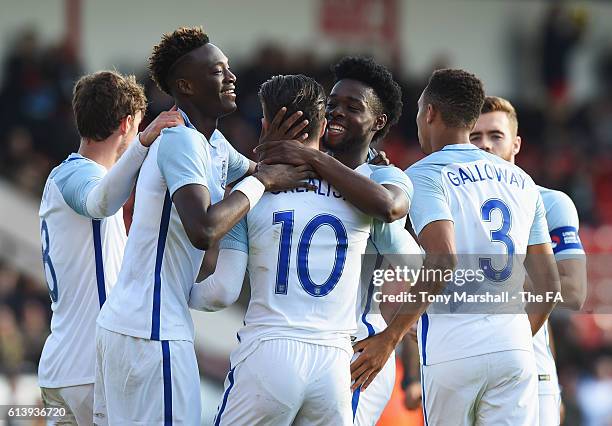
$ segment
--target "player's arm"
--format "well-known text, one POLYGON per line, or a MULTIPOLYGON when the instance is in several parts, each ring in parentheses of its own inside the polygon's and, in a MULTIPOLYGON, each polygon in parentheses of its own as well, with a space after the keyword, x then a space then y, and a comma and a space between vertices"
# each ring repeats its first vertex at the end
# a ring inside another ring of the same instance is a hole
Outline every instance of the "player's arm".
POLYGON ((560 192, 554 192, 555 200, 554 204, 547 213, 546 217, 551 238, 555 243, 553 249, 561 282, 561 293, 564 301, 558 305, 575 310, 580 310, 584 304, 587 294, 586 256, 578 234, 579 226, 579 220, 577 211, 573 202, 567 195, 560 192))
POLYGON ((307 120, 294 125, 301 115, 299 111, 283 121, 286 108, 281 108, 273 120, 267 127, 263 128, 260 143, 254 151, 260 155, 260 161, 266 164, 292 164, 297 166, 307 164, 322 178, 327 181, 335 188, 351 203, 368 215, 385 222, 392 222, 407 215, 409 206, 410 195, 406 196, 402 188, 392 184, 379 184, 349 168, 334 158, 316 149, 310 148, 301 143, 303 136, 301 132, 307 124, 307 120))
POLYGON ((416 337, 416 331, 413 325, 410 332, 402 339, 401 361, 403 368, 403 376, 401 386, 405 393, 404 405, 410 410, 415 410, 420 407, 422 400, 422 391, 419 372, 420 368, 418 348, 416 337))
POLYGON ((215 311, 226 308, 235 302, 239 297, 247 267, 248 255, 248 238, 246 218, 242 218, 219 243, 219 255, 214 273, 203 280, 193 285, 189 300, 189 308, 207 311, 215 311))
POLYGON ((257 147, 257 152, 262 154, 262 162, 269 164, 284 163, 297 165, 308 164, 323 179, 327 181, 335 188, 352 204, 371 217, 387 222, 392 222, 401 218, 406 215, 409 207, 409 200, 404 191, 395 185, 385 184, 380 184, 346 166, 336 159, 316 149, 310 148, 295 140, 268 141, 257 147))
POLYGON ((382 367, 384 354, 389 354, 429 305, 420 294, 438 294, 444 290, 445 283, 437 278, 443 278, 444 271, 454 270, 457 261, 455 253, 454 225, 448 203, 440 183, 421 171, 408 169, 408 174, 414 186, 414 197, 410 211, 411 218, 418 235, 419 242, 425 251, 425 257, 419 278, 409 293, 416 295, 414 302, 404 303, 388 326, 383 332, 357 343, 353 350, 363 352, 351 366, 352 378, 355 382, 353 388, 359 387, 366 388, 370 384, 382 367), (372 356, 365 356, 369 346, 372 356))
POLYGON ((526 256, 524 264, 528 275, 533 285, 533 294, 542 298, 541 302, 528 301, 526 308, 533 336, 548 318, 556 303, 552 297, 560 292, 561 286, 548 231, 544 206, 541 197, 538 196, 534 218, 530 232, 526 256))
POLYGON ((95 171, 96 167, 85 166, 76 173, 72 174, 69 179, 60 180, 60 189, 64 198, 69 206, 78 213, 88 217, 100 219, 114 215, 126 202, 129 198, 141 166, 148 152, 149 147, 159 135, 162 129, 183 124, 183 120, 179 112, 174 109, 173 110, 161 113, 131 144, 114 166, 102 177, 99 172, 95 171))
POLYGON ((234 187, 229 195, 218 203, 211 205, 207 179, 208 173, 206 169, 207 155, 200 139, 183 130, 167 129, 161 139, 158 154, 158 165, 166 181, 171 199, 175 206, 187 235, 193 246, 202 250, 207 250, 226 233, 255 205, 266 190, 274 191, 299 187, 311 187, 304 181, 315 175, 307 166, 297 167, 285 165, 261 166, 253 175, 246 178, 234 187))
POLYGON ((584 256, 579 258, 560 260, 556 262, 561 284, 561 293, 563 300, 559 305, 573 310, 579 310, 583 307, 587 294, 587 283, 586 260, 584 256))

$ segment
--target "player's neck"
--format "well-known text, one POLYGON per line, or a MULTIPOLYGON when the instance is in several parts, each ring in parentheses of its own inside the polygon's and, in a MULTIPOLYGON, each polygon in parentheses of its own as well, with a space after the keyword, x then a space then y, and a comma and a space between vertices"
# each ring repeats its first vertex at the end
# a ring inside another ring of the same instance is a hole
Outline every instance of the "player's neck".
POLYGON ((346 166, 352 169, 356 168, 362 164, 367 161, 369 146, 366 146, 361 149, 357 150, 352 150, 333 152, 333 156, 339 161, 346 166))
POLYGON ((80 154, 84 157, 89 159, 103 166, 108 170, 116 163, 118 156, 117 148, 120 144, 112 137, 101 141, 94 141, 87 139, 81 139, 81 143, 78 152, 80 154))
POLYGON ((218 118, 214 117, 205 116, 199 109, 192 105, 186 104, 188 105, 179 105, 179 108, 184 111, 192 125, 209 140, 211 138, 212 134, 217 128, 218 118))
POLYGON ((449 128, 444 128, 439 131, 435 136, 431 138, 431 143, 432 151, 435 152, 440 150, 449 145, 464 144, 469 144, 470 142, 469 135, 470 131, 465 129, 449 128))

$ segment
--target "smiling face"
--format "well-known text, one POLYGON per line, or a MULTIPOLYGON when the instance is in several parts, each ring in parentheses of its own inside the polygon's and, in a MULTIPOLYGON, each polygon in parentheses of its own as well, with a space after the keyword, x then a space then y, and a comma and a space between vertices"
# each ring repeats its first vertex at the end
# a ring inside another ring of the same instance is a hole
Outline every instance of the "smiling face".
POLYGON ((520 149, 521 140, 512 129, 508 114, 502 111, 495 111, 482 114, 478 119, 474 128, 470 134, 470 141, 479 148, 496 155, 507 161, 514 162, 514 158, 520 149))
POLYGON ((326 109, 327 126, 324 145, 332 151, 345 151, 370 145, 375 134, 385 126, 387 120, 387 116, 376 111, 380 109, 377 96, 372 88, 357 80, 343 79, 335 84, 327 100, 326 109))
POLYGON ((185 64, 181 67, 182 81, 177 82, 183 94, 191 97, 194 104, 210 116, 218 118, 233 112, 237 108, 236 101, 235 87, 236 77, 230 70, 227 58, 219 48, 212 44, 208 43, 190 52, 185 64))

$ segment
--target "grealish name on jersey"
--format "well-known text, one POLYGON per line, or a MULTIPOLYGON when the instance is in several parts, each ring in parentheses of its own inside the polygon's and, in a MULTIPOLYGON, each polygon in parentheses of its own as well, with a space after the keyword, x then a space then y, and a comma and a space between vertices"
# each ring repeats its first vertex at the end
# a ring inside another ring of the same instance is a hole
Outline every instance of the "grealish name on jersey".
POLYGON ((308 183, 316 187, 316 189, 311 190, 303 188, 297 188, 290 190, 283 191, 271 192, 271 194, 275 195, 291 193, 302 193, 313 192, 317 195, 328 197, 332 197, 345 200, 345 198, 338 192, 327 182, 319 179, 312 178, 308 180, 308 183))

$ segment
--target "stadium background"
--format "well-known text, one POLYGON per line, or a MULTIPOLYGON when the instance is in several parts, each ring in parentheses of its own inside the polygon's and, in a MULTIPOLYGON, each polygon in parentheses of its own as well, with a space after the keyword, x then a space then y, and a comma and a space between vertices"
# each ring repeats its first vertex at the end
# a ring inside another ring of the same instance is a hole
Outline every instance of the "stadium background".
MULTIPOLYGON (((422 156, 416 138, 416 101, 432 69, 449 66, 466 68, 483 79, 488 94, 508 97, 517 107, 523 146, 518 162, 541 185, 566 191, 576 203, 581 219, 580 235, 589 255, 589 313, 574 314, 559 309, 553 316, 559 372, 569 425, 612 425, 612 308, 612 236, 612 4, 606 1, 398 0, 317 0, 295 1, 269 0, 182 1, 0 0, 0 270, 0 404, 37 402, 39 398, 35 372, 50 319, 49 300, 42 270, 37 210, 41 193, 48 171, 79 146, 70 105, 72 84, 83 73, 107 68, 134 73, 146 87, 150 106, 145 122, 172 104, 147 78, 146 60, 162 33, 184 25, 202 25, 213 41, 225 52, 237 77, 238 111, 221 121, 222 132, 246 156, 257 143, 261 113, 256 94, 259 84, 276 73, 302 73, 315 77, 329 89, 331 82, 329 66, 345 54, 368 54, 392 68, 404 91, 404 114, 383 145, 393 163, 403 169, 422 156)), ((235 332, 240 326, 248 295, 243 295, 240 304, 216 314, 195 313, 205 421, 215 414, 228 364, 228 355, 235 344, 235 332)), ((401 424, 402 398, 399 389, 385 424, 401 424)))

